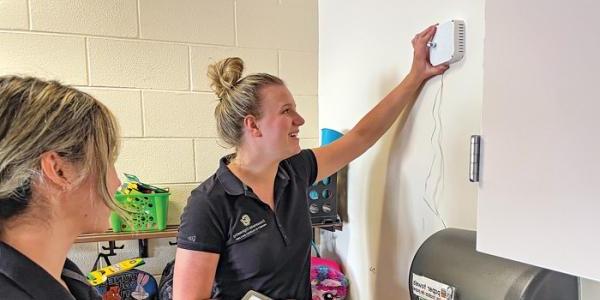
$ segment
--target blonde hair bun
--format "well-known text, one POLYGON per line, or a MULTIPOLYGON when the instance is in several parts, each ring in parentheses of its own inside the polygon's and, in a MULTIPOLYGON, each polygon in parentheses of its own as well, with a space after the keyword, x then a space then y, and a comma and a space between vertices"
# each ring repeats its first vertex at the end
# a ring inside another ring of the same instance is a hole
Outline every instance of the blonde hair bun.
POLYGON ((220 100, 223 100, 235 86, 242 76, 244 68, 244 64, 242 59, 238 57, 231 57, 222 60, 208 66, 208 76, 211 82, 210 85, 213 90, 220 100))
POLYGON ((208 66, 208 76, 211 82, 211 86, 219 100, 219 102, 215 108, 215 116, 218 134, 226 144, 233 147, 237 147, 241 145, 243 131, 243 121, 246 116, 251 115, 257 118, 261 116, 259 91, 264 87, 270 85, 284 85, 283 81, 277 77, 266 73, 258 73, 252 74, 242 77, 244 66, 243 60, 238 57, 229 57, 208 66))

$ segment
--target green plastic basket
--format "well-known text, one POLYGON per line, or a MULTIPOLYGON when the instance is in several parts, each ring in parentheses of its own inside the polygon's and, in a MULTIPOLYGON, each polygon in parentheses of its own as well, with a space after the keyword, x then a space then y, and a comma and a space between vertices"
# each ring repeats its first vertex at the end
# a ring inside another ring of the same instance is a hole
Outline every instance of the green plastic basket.
POLYGON ((158 231, 164 230, 166 228, 168 208, 169 193, 139 194, 124 194, 118 193, 114 196, 124 209, 131 211, 132 226, 126 222, 116 213, 112 211, 110 219, 113 232, 158 231))

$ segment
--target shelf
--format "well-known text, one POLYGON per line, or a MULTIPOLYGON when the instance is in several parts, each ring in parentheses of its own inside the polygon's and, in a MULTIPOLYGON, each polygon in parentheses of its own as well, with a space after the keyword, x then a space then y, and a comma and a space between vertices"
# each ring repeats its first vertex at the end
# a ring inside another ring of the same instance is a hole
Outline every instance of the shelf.
POLYGON ((343 223, 338 219, 336 223, 315 224, 312 225, 313 228, 316 228, 324 230, 333 231, 331 232, 338 230, 338 231, 342 231, 343 227, 343 223))
MULTIPOLYGON (((168 238, 177 236, 178 229, 179 225, 168 225, 164 231, 148 232, 122 232, 116 233, 111 230, 103 233, 81 234, 75 241, 75 243, 100 242, 106 241, 127 240, 154 239, 152 238, 168 238)), ((318 228, 332 231, 335 230, 342 230, 342 222, 337 223, 331 223, 315 225, 312 225, 313 228, 318 228)))
POLYGON ((122 232, 116 233, 111 230, 103 233, 83 234, 76 239, 75 243, 100 242, 104 241, 127 240, 138 240, 142 239, 163 238, 176 237, 178 230, 179 225, 168 225, 166 229, 162 231, 148 232, 122 232))

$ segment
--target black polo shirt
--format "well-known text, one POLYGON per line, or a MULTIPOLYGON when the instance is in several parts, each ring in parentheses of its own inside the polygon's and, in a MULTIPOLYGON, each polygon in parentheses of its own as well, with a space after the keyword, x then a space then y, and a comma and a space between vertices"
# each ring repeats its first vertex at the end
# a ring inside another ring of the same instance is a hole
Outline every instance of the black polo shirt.
POLYGON ((307 187, 315 181, 317 173, 316 158, 311 150, 304 150, 297 154, 283 161, 279 165, 274 186, 274 210, 259 199, 249 186, 245 186, 227 167, 228 157, 222 158, 217 172, 193 190, 182 215, 177 241, 180 248, 191 250, 211 252, 220 254, 212 297, 220 299, 240 299, 249 290, 254 290, 275 299, 312 299, 309 279, 310 265, 310 245, 312 233, 306 195, 307 187))
POLYGON ((52 300, 65 299, 77 300, 88 299, 100 300, 102 299, 94 288, 89 285, 81 271, 73 262, 68 259, 65 262, 61 276, 67 285, 69 290, 65 289, 62 285, 40 266, 7 244, 0 242, 0 299, 9 299, 13 300, 30 299, 48 299, 52 300))

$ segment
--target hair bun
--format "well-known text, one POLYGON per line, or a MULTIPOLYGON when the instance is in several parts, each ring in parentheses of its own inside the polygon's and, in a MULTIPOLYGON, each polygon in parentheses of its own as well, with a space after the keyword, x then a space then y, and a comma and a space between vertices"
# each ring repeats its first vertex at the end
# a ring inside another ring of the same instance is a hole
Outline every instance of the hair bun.
POLYGON ((224 99, 235 86, 240 79, 244 68, 244 64, 242 59, 238 57, 229 57, 208 66, 208 76, 211 82, 210 85, 213 90, 220 100, 224 99))

